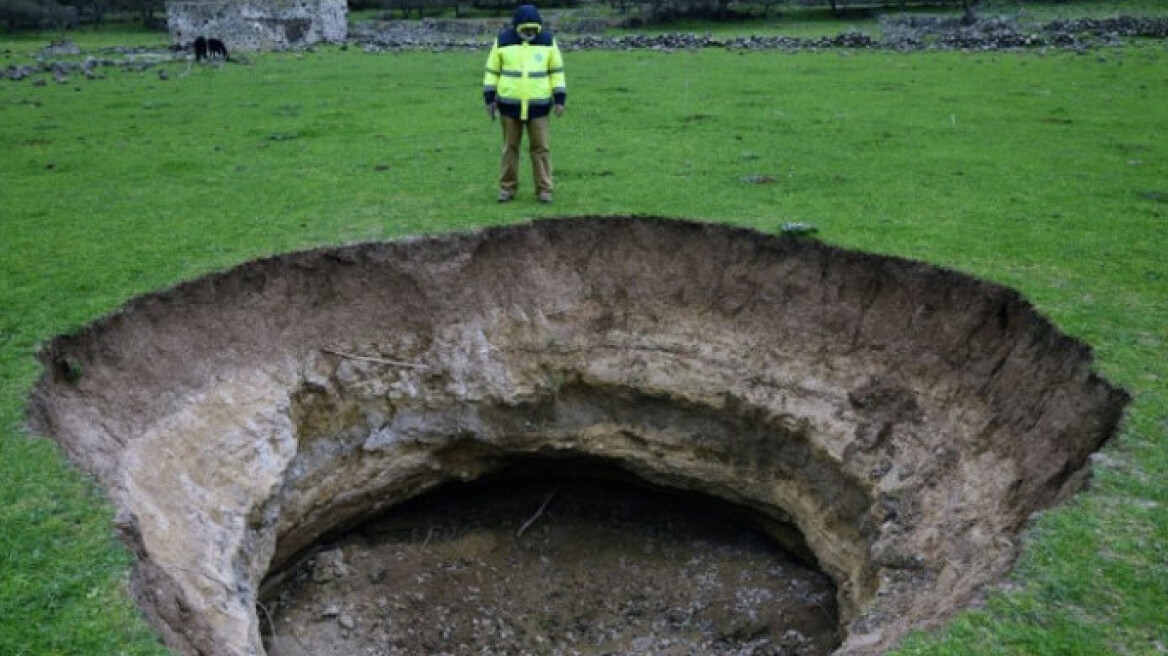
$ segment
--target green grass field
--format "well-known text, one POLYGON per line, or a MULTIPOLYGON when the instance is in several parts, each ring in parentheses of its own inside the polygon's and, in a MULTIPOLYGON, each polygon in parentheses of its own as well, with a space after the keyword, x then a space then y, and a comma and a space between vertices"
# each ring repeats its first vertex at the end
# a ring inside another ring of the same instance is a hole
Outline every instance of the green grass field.
MULTIPOLYGON (((484 53, 368 55, 355 50, 254 56, 250 66, 166 66, 171 78, 110 70, 106 79, 41 86, 0 79, 0 655, 164 654, 124 593, 128 558, 114 538, 110 506, 46 441, 28 438, 21 428, 25 395, 38 372, 33 353, 45 339, 112 311, 132 296, 258 256, 311 246, 467 229, 546 216, 651 214, 730 222, 772 232, 788 221, 814 223, 824 240, 844 246, 917 258, 1017 287, 1062 328, 1096 346, 1099 371, 1135 396, 1121 434, 1099 457, 1089 491, 1036 520, 1011 586, 935 635, 913 636, 903 648, 905 654, 1158 654, 1168 648, 1168 290, 1168 49, 1161 43, 1075 54, 702 53, 568 52, 570 110, 552 129, 557 201, 548 208, 535 203, 529 189, 511 205, 494 204, 499 134, 483 112, 479 90, 484 53)), ((0 38, 0 67, 25 62, 33 40, 0 38)))

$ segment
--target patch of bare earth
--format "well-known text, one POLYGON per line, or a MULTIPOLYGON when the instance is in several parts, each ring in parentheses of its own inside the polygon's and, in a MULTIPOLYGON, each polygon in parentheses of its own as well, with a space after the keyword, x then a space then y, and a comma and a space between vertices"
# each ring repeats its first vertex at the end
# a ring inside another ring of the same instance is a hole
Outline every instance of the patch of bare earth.
POLYGON ((841 250, 817 241, 663 218, 584 218, 487 229, 473 233, 301 252, 261 260, 135 299, 122 310, 45 346, 44 373, 30 398, 30 424, 101 482, 118 508, 118 525, 133 552, 132 593, 168 645, 185 654, 240 656, 357 653, 882 653, 912 630, 938 626, 1011 569, 1027 519, 1075 493, 1086 477, 1088 457, 1114 433, 1128 396, 1093 373, 1089 347, 1062 334, 1014 290, 918 262, 841 250), (646 488, 695 495, 730 512, 683 509, 646 493, 646 488), (553 483, 562 487, 521 537, 514 523, 535 514, 553 483), (487 479, 510 488, 449 488, 487 479), (443 488, 424 515, 413 503, 443 488), (514 476, 535 471, 546 477, 530 487, 514 476), (614 478, 638 486, 634 495, 609 485, 614 478), (606 485, 574 480, 601 471, 606 485), (799 569, 774 544, 815 570, 799 569), (740 524, 713 526, 721 515, 740 524))
POLYGON ((272 585, 266 607, 275 625, 264 630, 270 656, 454 654, 711 654, 811 656, 830 653, 840 642, 834 587, 829 578, 794 559, 732 509, 709 500, 664 493, 614 480, 557 477, 459 486, 410 503, 339 538, 323 543, 272 585))

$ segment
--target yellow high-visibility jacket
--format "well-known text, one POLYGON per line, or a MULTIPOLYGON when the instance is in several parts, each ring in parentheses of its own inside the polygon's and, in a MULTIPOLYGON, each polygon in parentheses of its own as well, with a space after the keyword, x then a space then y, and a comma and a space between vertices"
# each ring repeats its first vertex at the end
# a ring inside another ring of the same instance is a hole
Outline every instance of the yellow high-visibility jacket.
POLYGON ((523 41, 513 27, 502 32, 496 39, 488 56, 483 84, 485 101, 489 104, 497 101, 500 114, 521 120, 547 116, 554 104, 565 105, 567 92, 562 53, 550 32, 542 32, 529 42, 523 41))

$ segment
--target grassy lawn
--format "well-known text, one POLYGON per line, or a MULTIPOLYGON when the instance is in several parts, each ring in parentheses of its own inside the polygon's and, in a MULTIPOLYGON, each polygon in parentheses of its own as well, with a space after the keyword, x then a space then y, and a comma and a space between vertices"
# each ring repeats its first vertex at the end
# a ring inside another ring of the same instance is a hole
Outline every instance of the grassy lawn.
MULTIPOLYGON (((250 66, 198 67, 167 65, 171 77, 106 69, 104 80, 73 79, 40 87, 0 79, 0 539, 0 655, 163 654, 124 593, 127 557, 113 537, 111 508, 45 441, 27 438, 20 429, 25 395, 37 373, 33 352, 44 339, 110 312, 134 295, 265 254, 320 245, 449 231, 557 215, 652 214, 731 222, 773 232, 788 220, 814 223, 823 239, 840 245, 922 259, 1017 287, 1064 330, 1095 345, 1100 372, 1129 389, 1135 398, 1121 434, 1099 457, 1090 490, 1035 521, 1012 585, 938 634, 912 637, 905 654, 1156 654, 1168 649, 1168 357, 1168 51, 1162 43, 1078 54, 702 53, 569 52, 570 111, 552 130, 558 188, 554 206, 538 206, 528 190, 510 206, 494 204, 499 129, 482 111, 479 89, 484 53, 366 55, 355 49, 254 56, 250 66)), ((26 62, 32 40, 0 38, 0 67, 26 62)))

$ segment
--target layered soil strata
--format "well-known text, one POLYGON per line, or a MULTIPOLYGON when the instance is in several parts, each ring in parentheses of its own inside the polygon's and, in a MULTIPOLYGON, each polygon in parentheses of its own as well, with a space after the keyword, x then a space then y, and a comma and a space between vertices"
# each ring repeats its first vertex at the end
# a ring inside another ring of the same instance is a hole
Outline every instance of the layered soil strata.
POLYGON ((881 652, 913 628, 932 626, 970 602, 981 587, 1006 573, 1016 555, 1016 535, 1031 514, 1060 501, 1081 485, 1088 456, 1113 434, 1128 397, 1090 371, 1090 348, 1062 334, 1010 289, 917 262, 846 251, 811 241, 718 225, 650 218, 577 218, 490 229, 465 234, 301 252, 260 260, 135 299, 118 312, 50 343, 41 354, 45 370, 30 399, 30 424, 101 481, 119 510, 119 524, 135 551, 133 594, 169 644, 190 654, 261 654, 264 650, 256 607, 266 574, 286 569, 323 537, 354 527, 445 482, 474 480, 521 458, 573 457, 600 460, 646 483, 715 497, 752 511, 777 543, 811 556, 836 585, 843 654, 881 652))

